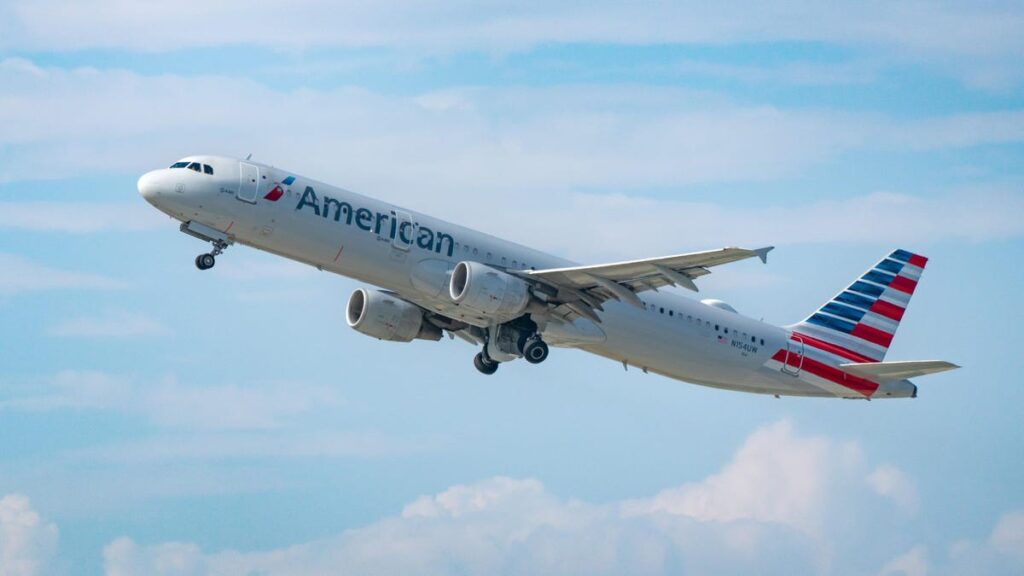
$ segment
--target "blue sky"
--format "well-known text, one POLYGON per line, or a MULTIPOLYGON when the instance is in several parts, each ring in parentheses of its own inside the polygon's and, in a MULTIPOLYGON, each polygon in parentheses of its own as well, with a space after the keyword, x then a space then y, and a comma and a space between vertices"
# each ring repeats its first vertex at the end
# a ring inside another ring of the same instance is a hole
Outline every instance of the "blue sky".
POLYGON ((181 1, 167 8, 103 0, 0 3, 0 430, 0 574, 677 574, 682 573, 1017 574, 1024 570, 1023 362, 1019 351, 1024 234, 1024 12, 1018 4, 738 3, 725 7, 658 3, 636 9, 612 3, 341 3, 304 0, 260 4, 181 1), (344 326, 343 305, 357 283, 243 248, 231 248, 211 272, 197 273, 191 259, 205 248, 139 199, 134 184, 140 174, 191 153, 244 155, 589 263, 735 245, 777 245, 767 265, 739 263, 701 280, 702 295, 724 299, 748 315, 781 324, 797 321, 895 246, 932 258, 888 358, 952 360, 965 368, 921 380, 918 400, 869 403, 771 398, 712 390, 641 373, 576 351, 556 350, 542 368, 514 362, 489 379, 471 368, 472 349, 460 342, 389 344, 363 337, 344 326))

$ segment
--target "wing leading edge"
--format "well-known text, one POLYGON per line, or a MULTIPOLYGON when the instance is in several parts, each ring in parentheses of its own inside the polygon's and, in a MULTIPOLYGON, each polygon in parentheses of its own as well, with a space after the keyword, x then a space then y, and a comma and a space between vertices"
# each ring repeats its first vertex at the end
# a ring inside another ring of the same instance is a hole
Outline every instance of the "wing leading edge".
POLYGON ((635 294, 671 285, 677 285, 695 291, 699 290, 693 280, 711 272, 709 268, 745 259, 756 257, 766 262, 767 254, 773 247, 750 249, 728 247, 722 249, 606 264, 519 272, 526 277, 549 287, 553 290, 551 301, 561 304, 565 308, 563 318, 575 314, 600 322, 596 312, 602 310, 601 303, 612 299, 618 300, 643 309, 643 304, 635 294))

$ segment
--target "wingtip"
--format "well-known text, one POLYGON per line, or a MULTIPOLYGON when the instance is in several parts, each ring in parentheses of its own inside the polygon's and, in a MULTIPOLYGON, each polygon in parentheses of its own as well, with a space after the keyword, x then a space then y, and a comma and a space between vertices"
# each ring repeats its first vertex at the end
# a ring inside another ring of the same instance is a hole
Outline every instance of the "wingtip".
POLYGON ((768 253, 774 249, 774 246, 768 246, 752 250, 763 263, 767 264, 767 257, 768 253))

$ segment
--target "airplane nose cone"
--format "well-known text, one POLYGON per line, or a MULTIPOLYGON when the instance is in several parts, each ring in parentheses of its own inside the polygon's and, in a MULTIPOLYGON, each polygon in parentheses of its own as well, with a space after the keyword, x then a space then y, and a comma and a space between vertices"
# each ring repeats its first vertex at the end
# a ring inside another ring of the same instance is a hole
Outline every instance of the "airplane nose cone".
POLYGON ((160 171, 150 171, 143 175, 138 181, 137 185, 140 195, 148 202, 152 204, 154 203, 159 192, 159 175, 160 171))

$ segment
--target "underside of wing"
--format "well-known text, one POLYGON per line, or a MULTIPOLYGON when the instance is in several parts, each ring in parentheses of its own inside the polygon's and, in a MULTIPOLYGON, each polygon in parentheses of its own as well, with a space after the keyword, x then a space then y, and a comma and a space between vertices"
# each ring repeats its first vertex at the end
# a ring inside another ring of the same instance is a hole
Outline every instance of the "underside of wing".
POLYGON ((766 261, 767 254, 773 247, 750 249, 730 247, 722 249, 606 264, 531 271, 524 272, 525 276, 551 288, 553 301, 558 304, 563 317, 579 315, 599 321, 595 312, 601 310, 601 304, 611 298, 642 308, 643 305, 636 293, 671 285, 677 285, 697 292, 694 279, 710 273, 712 267, 754 257, 766 261))

